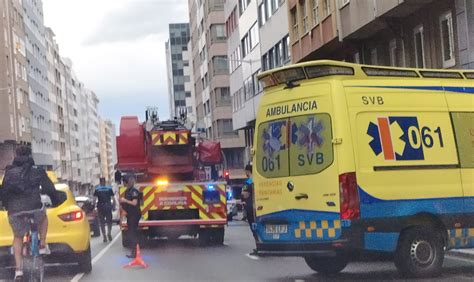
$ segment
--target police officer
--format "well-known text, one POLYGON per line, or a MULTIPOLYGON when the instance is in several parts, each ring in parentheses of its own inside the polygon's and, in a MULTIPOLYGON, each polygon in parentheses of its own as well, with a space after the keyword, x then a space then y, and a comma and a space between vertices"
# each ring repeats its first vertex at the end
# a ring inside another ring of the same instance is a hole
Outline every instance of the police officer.
POLYGON ((120 202, 122 206, 126 213, 127 219, 128 236, 132 247, 132 253, 126 256, 129 258, 136 258, 136 246, 139 242, 139 234, 138 229, 139 221, 141 217, 140 200, 140 191, 134 187, 136 180, 135 175, 129 175, 123 178, 127 188, 124 194, 124 197, 120 198, 120 202))
POLYGON ((116 207, 116 203, 114 193, 112 187, 106 185, 105 178, 100 178, 100 185, 95 188, 94 196, 96 199, 98 214, 101 227, 101 231, 103 236, 103 242, 106 244, 107 240, 112 241, 111 231, 112 227, 112 212, 116 207), (105 224, 107 223, 108 230, 107 237, 105 231, 105 224))

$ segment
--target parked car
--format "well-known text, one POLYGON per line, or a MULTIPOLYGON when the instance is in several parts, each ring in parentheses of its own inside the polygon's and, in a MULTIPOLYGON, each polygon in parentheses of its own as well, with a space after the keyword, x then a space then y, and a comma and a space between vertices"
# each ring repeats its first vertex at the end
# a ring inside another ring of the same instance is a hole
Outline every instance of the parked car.
MULTIPOLYGON (((88 273, 92 270, 90 242, 90 228, 83 211, 77 204, 67 184, 55 184, 59 200, 56 204, 52 202, 47 195, 42 197, 43 202, 47 209, 48 227, 47 241, 52 254, 45 257, 46 262, 65 263, 76 263, 79 267, 79 271, 88 273)), ((7 212, 0 201, 0 260, 2 263, 2 267, 9 266, 13 266, 13 257, 11 254, 11 247, 13 239, 13 234, 9 224, 7 212)), ((56 178, 51 175, 50 178, 56 178)))
POLYGON ((90 229, 92 233, 92 237, 99 237, 100 235, 100 226, 97 209, 95 208, 93 199, 87 196, 77 196, 75 199, 79 207, 81 207, 84 211, 86 215, 88 221, 90 225, 90 229))

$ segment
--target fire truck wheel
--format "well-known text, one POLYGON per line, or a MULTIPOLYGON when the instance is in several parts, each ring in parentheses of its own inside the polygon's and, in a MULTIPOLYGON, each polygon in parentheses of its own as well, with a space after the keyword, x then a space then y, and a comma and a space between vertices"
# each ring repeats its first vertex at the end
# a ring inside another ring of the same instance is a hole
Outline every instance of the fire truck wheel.
POLYGON ((122 239, 122 246, 125 248, 131 248, 131 242, 127 231, 125 230, 123 230, 121 235, 122 239))
POLYGON ((211 235, 211 242, 215 245, 223 245, 224 243, 224 237, 225 231, 224 227, 220 228, 216 228, 212 230, 211 235))
POLYGON ((210 231, 206 228, 201 228, 199 231, 198 239, 199 241, 199 245, 201 246, 205 246, 209 245, 211 239, 211 235, 210 231))

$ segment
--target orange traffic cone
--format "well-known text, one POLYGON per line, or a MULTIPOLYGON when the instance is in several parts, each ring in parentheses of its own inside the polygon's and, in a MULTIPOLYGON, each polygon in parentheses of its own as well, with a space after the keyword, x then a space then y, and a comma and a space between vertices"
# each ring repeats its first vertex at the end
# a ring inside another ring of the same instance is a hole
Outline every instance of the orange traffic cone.
POLYGON ((127 268, 135 266, 141 266, 144 268, 148 268, 148 264, 144 262, 144 261, 141 257, 140 248, 138 244, 137 243, 136 250, 136 256, 134 260, 127 264, 123 266, 123 268, 127 268))

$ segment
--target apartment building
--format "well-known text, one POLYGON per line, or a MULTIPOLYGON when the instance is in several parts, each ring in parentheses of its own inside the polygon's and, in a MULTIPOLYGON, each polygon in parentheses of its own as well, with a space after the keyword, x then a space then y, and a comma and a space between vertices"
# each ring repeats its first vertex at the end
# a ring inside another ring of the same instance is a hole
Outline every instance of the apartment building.
POLYGON ((51 128, 53 169, 59 180, 68 180, 71 176, 71 163, 69 127, 67 96, 66 93, 66 67, 59 54, 59 47, 55 39, 55 34, 51 28, 46 28, 45 32, 46 46, 46 53, 48 72, 50 109, 51 121, 51 128))
POLYGON ((473 1, 457 0, 436 0, 416 1, 380 0, 371 1, 337 0, 306 0, 294 1, 288 0, 290 38, 293 62, 327 58, 376 65, 416 67, 423 68, 468 68, 472 66, 474 56, 473 21, 473 1))
POLYGON ((51 137, 51 131, 52 125, 50 104, 49 99, 48 74, 46 54, 46 44, 42 2, 41 0, 25 0, 21 1, 25 13, 23 18, 25 30, 26 55, 28 66, 28 80, 31 117, 32 143, 33 157, 35 161, 36 165, 49 169, 53 169, 53 145, 51 137))
POLYGON ((101 177, 104 177, 108 183, 113 183, 115 170, 114 167, 117 162, 116 143, 116 129, 114 124, 109 120, 100 119, 100 155, 101 173, 101 177))
POLYGON ((4 170, 5 166, 11 164, 14 156, 14 152, 16 144, 31 144, 30 111, 30 104, 28 96, 28 78, 26 53, 24 11, 22 6, 19 1, 8 0, 0 2, 0 9, 2 12, 2 17, 0 21, 0 30, 2 30, 4 35, 0 37, 0 56, 2 59, 0 66, 0 172, 4 170))
POLYGON ((287 1, 281 0, 259 0, 255 1, 243 0, 234 0, 225 2, 226 28, 230 74, 230 86, 233 115, 233 126, 235 130, 243 130, 245 135, 245 150, 244 159, 246 163, 251 161, 250 150, 253 144, 255 121, 262 90, 257 78, 259 72, 267 70, 290 63, 290 57, 288 27, 287 1))
POLYGON ((185 113, 189 105, 186 104, 186 98, 191 98, 190 85, 190 76, 184 74, 184 69, 189 67, 189 61, 183 57, 188 50, 188 45, 190 37, 189 24, 187 23, 177 23, 173 24, 169 24, 169 38, 165 45, 167 61, 168 81, 169 103, 170 118, 179 117, 181 113, 185 113), (185 89, 187 85, 189 89, 185 89))
POLYGON ((243 153, 245 145, 243 133, 234 130, 232 122, 232 106, 230 96, 228 51, 225 27, 224 0, 211 0, 207 1, 197 0, 189 0, 190 23, 192 54, 193 78, 193 86, 196 94, 197 128, 201 137, 220 141, 225 156, 226 168, 231 170, 231 178, 244 178, 242 169, 244 165, 243 153))

